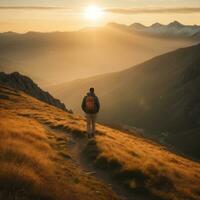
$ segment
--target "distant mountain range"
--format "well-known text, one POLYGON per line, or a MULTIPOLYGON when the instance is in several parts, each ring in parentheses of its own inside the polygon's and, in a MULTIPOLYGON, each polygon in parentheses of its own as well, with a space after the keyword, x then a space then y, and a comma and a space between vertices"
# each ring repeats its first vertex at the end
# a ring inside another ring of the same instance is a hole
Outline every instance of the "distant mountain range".
POLYGON ((177 21, 175 21, 168 24, 169 25, 164 25, 159 23, 155 23, 150 26, 146 26, 142 24, 138 23, 131 24, 130 26, 127 26, 113 23, 109 25, 124 29, 126 29, 129 31, 145 34, 152 36, 166 37, 173 38, 173 37, 180 38, 190 39, 195 40, 200 40, 200 26, 196 25, 184 25, 177 21))
POLYGON ((0 70, 9 73, 17 71, 30 77, 42 87, 48 84, 56 84, 80 78, 83 78, 104 73, 108 73, 125 69, 130 66, 138 64, 158 55, 183 47, 190 46, 196 44, 196 40, 177 39, 155 37, 133 31, 133 28, 122 25, 110 25, 112 24, 103 27, 89 28, 78 31, 70 32, 56 32, 48 33, 30 32, 23 34, 10 32, 4 33, 0 33, 0 70))
POLYGON ((39 88, 29 77, 21 75, 20 73, 16 72, 9 74, 3 73, 5 72, 0 72, 0 84, 2 84, 22 91, 28 94, 37 99, 54 106, 59 108, 65 111, 68 111, 63 103, 60 102, 60 100, 56 99, 47 92, 44 91, 39 88))
POLYGON ((102 108, 99 118, 100 121, 105 123, 127 125, 144 129, 146 135, 150 135, 164 141, 177 147, 187 154, 200 158, 200 133, 200 70, 200 45, 179 49, 175 51, 156 57, 146 62, 123 71, 98 76, 79 80, 56 86, 51 89, 52 93, 63 101, 77 111, 81 112, 80 108, 80 104, 83 96, 90 86, 94 86, 101 100, 102 108))

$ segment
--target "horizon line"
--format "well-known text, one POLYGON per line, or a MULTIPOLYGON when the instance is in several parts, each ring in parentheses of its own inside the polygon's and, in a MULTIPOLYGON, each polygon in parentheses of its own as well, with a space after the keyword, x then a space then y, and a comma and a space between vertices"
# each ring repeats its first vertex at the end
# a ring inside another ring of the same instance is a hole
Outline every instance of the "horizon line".
MULTIPOLYGON (((132 23, 128 24, 115 22, 109 22, 104 25, 96 26, 86 26, 78 29, 70 30, 60 30, 44 31, 39 31, 29 30, 25 32, 19 32, 10 30, 6 31, 0 32, 0 34, 9 33, 23 34, 34 33, 63 33, 76 32, 89 28, 87 29, 92 28, 100 28, 105 27, 111 24, 123 25, 128 27, 134 24, 138 24, 137 23, 147 27, 151 27, 153 24, 158 23, 160 22, 155 22, 150 25, 144 25, 143 23, 137 22, 132 23)), ((171 20, 173 21, 166 23, 168 24, 159 23, 164 26, 165 26, 170 24, 174 22, 177 22, 183 25, 184 26, 199 26, 200 28, 200 24, 193 24, 189 25, 187 24, 181 23, 177 20, 171 20)))

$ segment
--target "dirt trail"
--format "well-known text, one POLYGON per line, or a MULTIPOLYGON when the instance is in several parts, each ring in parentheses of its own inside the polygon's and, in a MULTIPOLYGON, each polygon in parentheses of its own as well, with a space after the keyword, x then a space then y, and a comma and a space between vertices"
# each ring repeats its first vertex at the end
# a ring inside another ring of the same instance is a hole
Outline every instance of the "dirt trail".
POLYGON ((68 151, 76 165, 85 173, 88 175, 94 176, 96 178, 106 185, 107 187, 111 188, 114 193, 122 200, 154 200, 149 197, 143 197, 140 195, 134 194, 131 192, 122 187, 122 186, 112 179, 108 172, 98 169, 93 166, 92 162, 89 161, 83 153, 85 148, 86 148, 88 141, 87 137, 83 138, 74 137, 72 133, 67 133, 61 130, 53 130, 48 127, 47 127, 50 131, 62 133, 64 135, 68 138, 67 143, 66 143, 68 151))
POLYGON ((125 200, 146 200, 143 198, 139 198, 135 196, 129 192, 124 189, 113 181, 111 177, 112 176, 109 176, 108 172, 98 169, 94 168, 92 162, 88 161, 83 153, 83 152, 86 147, 88 141, 87 138, 83 138, 85 139, 75 139, 75 142, 71 145, 70 143, 70 148, 69 148, 72 155, 76 160, 77 161, 79 166, 88 174, 94 176, 99 180, 109 187, 113 188, 112 189, 117 195, 120 199, 125 200))

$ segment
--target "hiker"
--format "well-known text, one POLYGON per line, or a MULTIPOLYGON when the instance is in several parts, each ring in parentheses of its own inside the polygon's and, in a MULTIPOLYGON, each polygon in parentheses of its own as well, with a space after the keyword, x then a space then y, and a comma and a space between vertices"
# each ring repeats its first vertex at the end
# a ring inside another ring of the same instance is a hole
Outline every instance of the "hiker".
POLYGON ((100 107, 99 99, 98 98, 95 94, 94 92, 94 88, 90 88, 88 93, 87 94, 83 99, 82 104, 82 110, 85 112, 86 116, 87 124, 87 128, 88 138, 94 137, 95 135, 95 128, 96 116, 99 111, 100 107))

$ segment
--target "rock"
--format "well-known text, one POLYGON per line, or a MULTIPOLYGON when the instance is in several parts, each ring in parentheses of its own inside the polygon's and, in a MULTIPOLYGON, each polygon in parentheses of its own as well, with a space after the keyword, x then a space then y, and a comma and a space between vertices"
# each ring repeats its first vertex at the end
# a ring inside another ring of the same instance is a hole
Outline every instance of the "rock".
POLYGON ((61 101, 55 98, 47 92, 46 92, 39 88, 37 84, 32 81, 29 77, 21 75, 20 73, 16 72, 9 74, 3 73, 5 72, 0 72, 0 83, 18 90, 20 90, 34 97, 39 100, 44 102, 61 109, 67 112, 71 112, 71 110, 69 111, 61 101))

